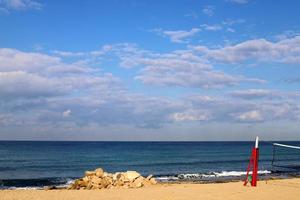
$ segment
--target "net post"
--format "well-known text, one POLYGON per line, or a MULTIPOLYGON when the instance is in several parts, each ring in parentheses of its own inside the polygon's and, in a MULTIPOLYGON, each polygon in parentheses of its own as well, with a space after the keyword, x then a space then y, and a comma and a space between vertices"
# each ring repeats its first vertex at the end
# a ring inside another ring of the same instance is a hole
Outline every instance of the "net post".
POLYGON ((253 161, 253 168, 252 177, 251 186, 252 186, 256 187, 257 185, 258 168, 259 148, 259 139, 260 138, 256 137, 255 145, 255 149, 254 147, 252 151, 253 161))

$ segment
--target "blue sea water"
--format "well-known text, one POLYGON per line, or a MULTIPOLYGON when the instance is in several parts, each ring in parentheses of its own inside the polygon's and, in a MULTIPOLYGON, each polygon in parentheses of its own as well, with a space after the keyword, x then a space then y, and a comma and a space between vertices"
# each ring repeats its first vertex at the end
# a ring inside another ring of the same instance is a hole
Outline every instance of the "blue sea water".
MULTIPOLYGON (((0 141, 0 188, 19 187, 40 187, 48 185, 58 185, 65 184, 69 181, 82 176, 84 171, 102 167, 105 171, 114 172, 120 171, 135 170, 144 175, 154 174, 159 180, 183 180, 187 178, 202 180, 209 178, 213 178, 217 179, 221 177, 240 176, 246 171, 253 142, 69 142, 15 141, 0 141)), ((267 173, 271 170, 272 152, 272 144, 263 142, 260 145, 260 155, 259 170, 263 173, 267 173)), ((288 142, 288 144, 296 145, 300 146, 300 142, 288 142)))

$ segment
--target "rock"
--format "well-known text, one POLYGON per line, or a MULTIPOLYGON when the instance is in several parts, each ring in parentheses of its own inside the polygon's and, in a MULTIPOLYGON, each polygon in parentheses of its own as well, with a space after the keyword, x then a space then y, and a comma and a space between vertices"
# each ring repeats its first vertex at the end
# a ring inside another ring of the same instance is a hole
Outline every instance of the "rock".
POLYGON ((109 182, 105 179, 101 179, 101 182, 100 183, 103 188, 106 188, 109 184, 109 182))
POLYGON ((154 179, 156 178, 150 178, 150 180, 149 180, 151 184, 154 184, 152 185, 157 184, 157 181, 154 179))
POLYGON ((101 168, 99 168, 95 170, 95 175, 100 178, 103 177, 104 173, 103 169, 101 168))
POLYGON ((123 174, 125 178, 126 179, 130 181, 131 182, 140 176, 141 176, 138 172, 134 171, 127 171, 127 172, 123 174))
POLYGON ((85 188, 89 190, 93 188, 93 187, 92 183, 88 183, 87 187, 85 188))
POLYGON ((124 182, 126 179, 125 175, 123 173, 119 173, 116 178, 116 180, 120 180, 124 182))
POLYGON ((110 173, 104 172, 103 175, 103 177, 109 177, 113 178, 113 175, 115 175, 110 173))
POLYGON ((150 180, 153 176, 154 175, 150 175, 145 178, 148 180, 150 180))
POLYGON ((90 180, 93 185, 97 185, 101 184, 102 179, 96 176, 92 176, 91 180, 90 180))
POLYGON ((151 180, 145 179, 144 179, 142 183, 144 187, 145 186, 149 186, 153 184, 149 181, 151 180))
POLYGON ((89 182, 90 181, 90 177, 88 176, 86 176, 82 178, 84 182, 89 182))
POLYGON ((129 187, 132 188, 138 188, 142 187, 142 183, 138 182, 138 183, 133 182, 131 183, 130 183, 129 187))
POLYGON ((95 171, 86 171, 85 174, 85 176, 91 176, 95 175, 95 171))
POLYGON ((136 178, 131 184, 130 182, 130 187, 134 188, 138 188, 143 186, 142 181, 143 183, 144 178, 140 176, 141 177, 136 178))
POLYGON ((107 176, 107 177, 102 178, 105 179, 107 181, 109 185, 112 185, 113 184, 113 180, 112 177, 107 176))
POLYGON ((85 180, 81 180, 79 181, 78 182, 78 186, 81 187, 87 187, 88 183, 88 182, 83 181, 85 180))
POLYGON ((72 185, 67 188, 69 189, 80 189, 81 187, 85 187, 85 183, 80 179, 79 179, 75 180, 75 181, 72 185))
POLYGON ((114 181, 118 179, 117 178, 118 174, 120 174, 120 172, 115 172, 117 173, 114 173, 112 178, 113 178, 114 181))
POLYGON ((123 186, 124 184, 124 182, 120 180, 117 180, 115 183, 116 186, 123 186))
POLYGON ((58 188, 55 186, 46 186, 45 185, 44 190, 53 190, 58 188))
POLYGON ((112 185, 109 185, 105 188, 108 189, 109 189, 113 187, 112 185))
POLYGON ((86 171, 84 177, 79 179, 75 180, 73 184, 68 187, 68 189, 84 190, 85 189, 89 190, 94 189, 100 189, 117 187, 130 188, 138 188, 155 184, 157 184, 157 181, 153 178, 152 174, 146 178, 145 178, 135 171, 119 172, 113 174, 111 173, 104 172, 102 168, 99 168, 94 171, 86 171))
POLYGON ((103 187, 101 184, 99 185, 92 185, 92 189, 102 189, 103 187))
POLYGON ((144 179, 144 177, 142 176, 140 176, 133 181, 135 182, 141 182, 142 183, 144 179))

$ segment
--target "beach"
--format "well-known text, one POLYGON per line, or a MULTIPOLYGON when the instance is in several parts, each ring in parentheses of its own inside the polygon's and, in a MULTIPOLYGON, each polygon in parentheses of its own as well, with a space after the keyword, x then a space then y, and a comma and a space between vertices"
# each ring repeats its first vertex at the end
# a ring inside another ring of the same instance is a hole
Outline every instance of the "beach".
POLYGON ((97 190, 1 190, 0 193, 1 200, 54 200, 58 199, 71 200, 98 200, 100 199, 111 200, 115 199, 122 200, 182 200, 187 199, 192 200, 196 199, 215 200, 235 200, 239 199, 248 200, 274 200, 278 199, 283 200, 298 200, 300 195, 300 178, 294 178, 292 179, 287 179, 263 181, 259 181, 258 187, 243 186, 242 182, 219 183, 205 184, 195 184, 191 183, 175 184, 161 184, 135 189, 118 188, 97 190))

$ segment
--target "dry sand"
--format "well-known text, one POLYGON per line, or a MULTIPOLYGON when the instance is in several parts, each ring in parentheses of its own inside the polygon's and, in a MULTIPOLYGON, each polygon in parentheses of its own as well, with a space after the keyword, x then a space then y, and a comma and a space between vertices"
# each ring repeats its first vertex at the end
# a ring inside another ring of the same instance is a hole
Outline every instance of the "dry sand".
POLYGON ((257 187, 244 187, 242 182, 210 184, 160 184, 149 187, 134 189, 118 189, 96 190, 50 190, 46 191, 40 190, 4 190, 0 191, 0 200, 17 200, 21 199, 28 200, 61 200, 110 200, 184 200, 182 199, 194 200, 198 199, 205 200, 271 200, 300 200, 300 178, 296 178, 294 179, 260 181, 257 187))

